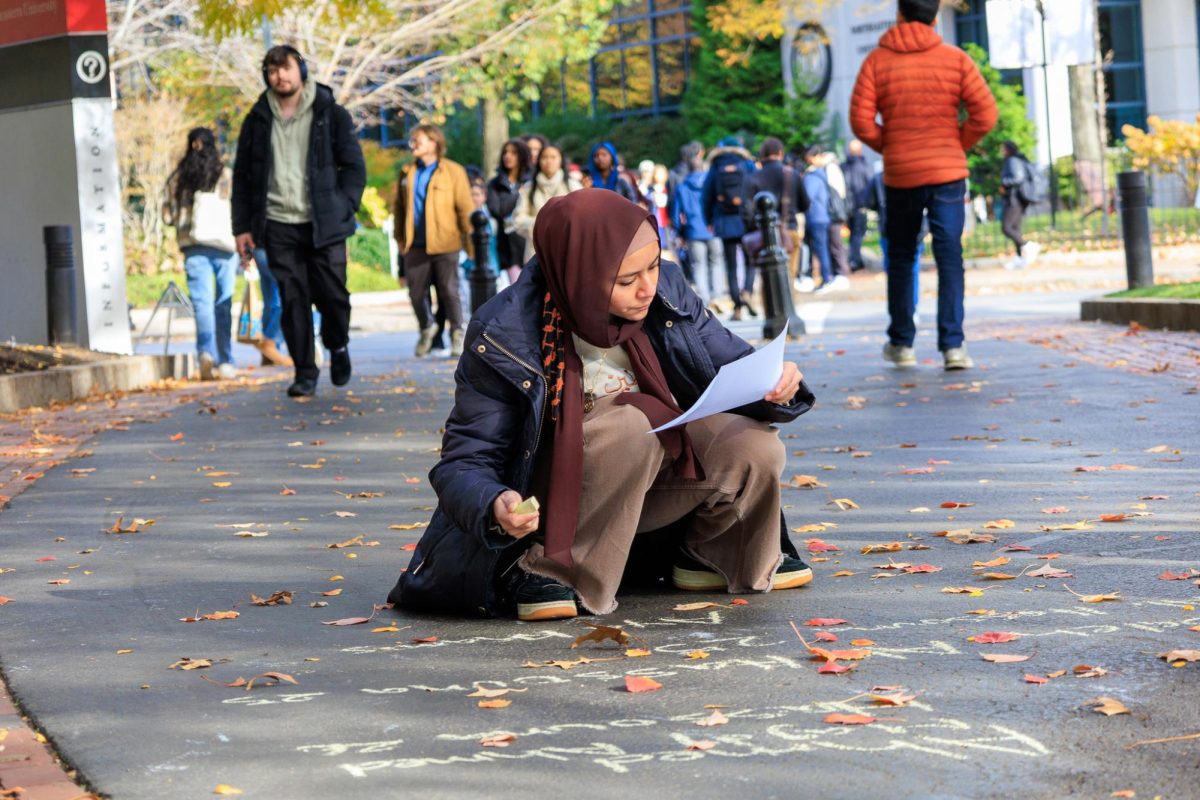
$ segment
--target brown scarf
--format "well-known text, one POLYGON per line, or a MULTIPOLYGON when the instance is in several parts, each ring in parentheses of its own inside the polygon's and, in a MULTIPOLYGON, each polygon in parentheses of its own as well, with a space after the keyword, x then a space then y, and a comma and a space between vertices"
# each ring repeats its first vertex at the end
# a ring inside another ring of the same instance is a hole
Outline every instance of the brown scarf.
MULTIPOLYGON (((628 355, 641 392, 620 394, 615 403, 635 405, 656 428, 682 413, 672 396, 657 356, 640 321, 631 321, 609 315, 609 303, 621 264, 631 245, 645 241, 643 226, 648 226, 657 242, 657 227, 653 216, 614 192, 598 189, 585 189, 548 201, 537 216, 533 234, 535 246, 548 289, 544 301, 542 332, 543 365, 550 392, 549 415, 554 434, 545 475, 542 518, 546 556, 566 566, 572 566, 570 550, 576 531, 583 474, 583 398, 582 365, 572 343, 571 333, 601 349, 621 345, 628 355)), ((656 434, 672 458, 675 475, 688 479, 702 479, 704 474, 684 426, 656 434)))

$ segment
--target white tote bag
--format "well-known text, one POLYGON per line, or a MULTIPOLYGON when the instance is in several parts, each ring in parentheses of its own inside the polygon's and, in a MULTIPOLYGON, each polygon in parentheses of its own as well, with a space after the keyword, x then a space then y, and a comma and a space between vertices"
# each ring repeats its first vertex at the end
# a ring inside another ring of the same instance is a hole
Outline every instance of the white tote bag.
POLYGON ((235 238, 232 229, 230 200, 221 197, 216 191, 204 192, 197 191, 193 196, 191 219, 191 237, 197 244, 216 248, 233 254, 236 250, 235 238))

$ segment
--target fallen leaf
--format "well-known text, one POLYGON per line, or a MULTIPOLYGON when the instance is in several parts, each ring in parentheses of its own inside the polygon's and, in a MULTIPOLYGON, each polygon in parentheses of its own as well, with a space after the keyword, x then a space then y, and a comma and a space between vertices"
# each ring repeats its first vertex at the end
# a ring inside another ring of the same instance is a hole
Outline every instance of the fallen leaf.
POLYGON ((1107 674, 1107 670, 1100 667, 1094 667, 1090 665, 1077 665, 1071 670, 1077 678, 1084 678, 1101 677, 1107 674))
POLYGON ((1016 544, 1012 544, 1005 547, 1003 552, 1028 552, 1032 549, 1028 546, 1016 544))
POLYGON ((907 475, 928 474, 935 472, 934 467, 930 466, 923 466, 925 467, 920 467, 904 469, 900 472, 907 475))
POLYGON ((986 543, 992 543, 996 541, 996 537, 991 534, 976 533, 969 529, 955 529, 953 530, 935 532, 935 536, 945 538, 950 541, 957 544, 986 543))
POLYGON ((877 718, 871 716, 858 714, 831 713, 826 716, 823 721, 828 724, 849 725, 864 725, 874 723, 877 718))
POLYGON ((809 524, 791 529, 794 533, 817 533, 824 532, 828 526, 826 523, 817 523, 813 524, 809 524))
POLYGON ((917 565, 910 565, 904 568, 903 571, 910 574, 925 573, 933 573, 941 571, 944 568, 928 564, 921 564, 917 565))
POLYGON ((155 519, 148 519, 136 518, 127 526, 124 525, 124 517, 119 515, 118 520, 105 532, 116 534, 137 533, 155 524, 155 519))
POLYGON ((625 680, 626 691, 630 693, 641 693, 655 691, 662 689, 663 685, 650 678, 641 676, 632 676, 626 675, 625 680))
POLYGON ((835 618, 813 618, 803 623, 803 625, 811 627, 823 627, 834 626, 847 623, 847 620, 835 618))
POLYGON ((903 544, 899 542, 892 542, 890 543, 867 545, 861 548, 861 554, 869 554, 901 551, 903 548, 903 544))
POLYGON ((652 654, 649 649, 632 648, 625 651, 625 657, 646 657, 652 654))
POLYGON ((875 642, 869 639, 855 639, 851 641, 851 645, 855 647, 867 647, 874 646, 875 642))
POLYGON ((836 635, 827 631, 818 631, 813 638, 818 641, 833 642, 837 642, 838 638, 836 635))
POLYGON ((974 596, 982 596, 984 591, 984 587, 948 587, 941 589, 941 593, 958 594, 968 594, 974 596))
POLYGON ((1069 578, 1074 576, 1071 573, 1064 570, 1058 569, 1048 563, 1037 570, 1031 571, 1025 574, 1031 577, 1050 578, 1069 578))
POLYGON ((687 612, 707 609, 712 608, 722 608, 726 606, 713 602, 696 602, 694 603, 681 604, 673 607, 672 611, 683 612, 687 612))
POLYGON ((856 573, 852 571, 845 570, 841 570, 832 574, 832 577, 847 577, 855 575, 856 573))
POLYGON ((1026 674, 1022 677, 1025 682, 1040 685, 1045 684, 1049 682, 1049 678, 1037 675, 1030 674, 1026 674))
POLYGON ((1127 707, 1122 703, 1114 698, 1101 696, 1087 702, 1085 705, 1089 706, 1098 713, 1108 716, 1131 713, 1127 707))
POLYGON ((707 740, 700 741, 694 741, 688 744, 686 749, 689 751, 705 751, 713 749, 716 745, 715 741, 707 740))
POLYGON ((1129 517, 1123 513, 1118 513, 1114 514, 1101 514, 1099 517, 1100 521, 1110 523, 1126 521, 1129 517))
POLYGON ((735 598, 730 601, 730 605, 740 606, 743 605, 750 605, 749 601, 741 598, 735 598))
POLYGON ((506 747, 517 739, 516 735, 511 733, 500 733, 481 739, 479 744, 485 747, 506 747))
POLYGON ((1014 580, 1017 576, 1012 574, 997 572, 986 572, 984 573, 979 573, 979 577, 990 580, 1014 580))
POLYGON ((976 569, 983 568, 992 568, 1006 565, 1011 562, 1009 558, 1001 556, 988 561, 975 561, 972 566, 976 569))
POLYGON ((818 674, 841 674, 849 672, 856 668, 855 664, 846 665, 840 664, 836 661, 831 660, 823 664, 818 670, 818 674))
POLYGON ((835 545, 829 544, 820 539, 809 539, 805 542, 810 553, 831 552, 838 552, 841 550, 835 545))
POLYGON ((323 596, 331 597, 340 595, 344 591, 343 587, 335 589, 318 593, 323 596))
POLYGON ((895 707, 902 707, 906 705, 916 698, 916 694, 906 694, 899 691, 885 694, 872 693, 867 696, 874 704, 895 707))
POLYGON ((1137 793, 1133 790, 1116 790, 1111 793, 1109 797, 1118 798, 1135 798, 1137 793))
POLYGON ((358 546, 362 546, 363 544, 364 535, 360 535, 338 543, 326 545, 327 549, 338 549, 358 546))
POLYGON ((70 583, 70 579, 54 579, 46 582, 50 585, 65 585, 70 583))
POLYGON ((986 632, 972 637, 968 637, 968 641, 972 641, 976 643, 984 644, 1001 643, 1013 641, 1019 639, 1019 635, 1005 632, 986 632))
POLYGON ((1160 580, 1168 581, 1181 580, 1186 580, 1200 575, 1200 571, 1194 569, 1190 569, 1186 572, 1174 573, 1168 570, 1165 571, 1157 577, 1160 580))
POLYGON ((231 619, 235 619, 239 617, 241 613, 231 610, 227 611, 220 611, 207 614, 201 616, 201 619, 214 621, 231 619))
POLYGON ((1071 530, 1090 530, 1096 527, 1085 520, 1071 524, 1064 524, 1051 526, 1039 525, 1040 530, 1048 532, 1071 530))
POLYGON ((1041 508, 1041 513, 1048 514, 1057 514, 1068 513, 1070 509, 1062 506, 1057 506, 1053 507, 1041 508))
POLYGON ((807 475, 794 475, 791 480, 789 485, 795 488, 802 488, 806 489, 819 488, 826 488, 827 485, 818 480, 815 476, 807 475))
POLYGON ((236 787, 226 784, 219 784, 213 789, 213 794, 220 795, 239 795, 244 794, 242 790, 236 787))
POLYGON ((528 691, 528 689, 524 689, 501 688, 491 689, 477 685, 475 691, 465 696, 472 697, 495 698, 503 696, 509 693, 522 693, 528 691))
POLYGON ((390 625, 386 626, 373 628, 370 632, 375 633, 388 633, 399 632, 400 629, 395 625, 390 625))
POLYGON ((3 605, 13 601, 13 598, 6 597, 4 596, 0 596, 0 605, 3 605))
POLYGON ((940 507, 946 509, 952 509, 972 507, 976 504, 972 503, 948 501, 940 504, 940 507))
POLYGON ((629 644, 630 636, 620 628, 583 621, 583 624, 593 628, 590 632, 580 635, 572 643, 570 648, 574 649, 586 642, 592 642, 601 643, 611 640, 619 646, 623 646, 629 644))
POLYGON ((709 652, 701 650, 693 650, 685 654, 685 658, 692 660, 700 660, 708 658, 711 654, 709 652))
POLYGON ((857 503, 848 498, 835 498, 825 505, 831 504, 836 505, 839 510, 843 511, 853 509, 858 509, 860 508, 857 503))
POLYGON ((372 617, 351 617, 329 621, 321 621, 323 625, 345 626, 363 624, 371 621, 372 617))
POLYGON ((427 527, 428 523, 424 522, 417 522, 419 523, 405 524, 396 524, 388 526, 390 530, 413 530, 427 527))
POLYGON ((1103 471, 1107 468, 1099 465, 1092 465, 1088 466, 1078 466, 1074 468, 1074 472, 1087 473, 1103 471))
POLYGON ((478 706, 480 708, 493 709, 506 708, 512 704, 512 700, 498 699, 493 699, 489 700, 483 700, 479 701, 478 706))
POLYGON ((425 637, 414 637, 409 641, 413 644, 430 644, 435 643, 440 640, 438 636, 429 636, 425 637))
POLYGON ((1053 679, 1061 677, 1066 674, 1066 670, 1058 670, 1049 673, 1045 676, 1048 678, 1053 679))
POLYGON ((358 515, 354 512, 344 511, 335 511, 334 514, 336 517, 343 518, 355 517, 358 515))
POLYGON ((998 520, 993 520, 985 523, 983 527, 986 529, 1009 529, 1015 527, 1015 522, 1008 519, 1000 519, 998 520))
POLYGON ((263 598, 253 594, 250 595, 252 603, 257 606, 265 606, 290 605, 294 600, 292 591, 281 590, 273 593, 268 598, 263 598))
POLYGON ((1177 649, 1158 654, 1156 658, 1161 658, 1169 662, 1195 662, 1200 660, 1200 650, 1192 649, 1177 649))
POLYGON ((1005 654, 981 654, 983 660, 995 663, 1016 663, 1028 660, 1033 656, 1027 655, 1005 654))
POLYGON ((212 666, 211 660, 207 659, 193 659, 189 657, 184 657, 168 666, 168 669, 178 669, 186 671, 208 668, 212 666))
POLYGON ((713 727, 727 724, 730 720, 719 710, 714 710, 709 716, 704 719, 697 722, 696 725, 703 727, 713 727))
POLYGON ((927 507, 914 507, 916 508, 909 509, 909 513, 928 513, 932 510, 927 507))

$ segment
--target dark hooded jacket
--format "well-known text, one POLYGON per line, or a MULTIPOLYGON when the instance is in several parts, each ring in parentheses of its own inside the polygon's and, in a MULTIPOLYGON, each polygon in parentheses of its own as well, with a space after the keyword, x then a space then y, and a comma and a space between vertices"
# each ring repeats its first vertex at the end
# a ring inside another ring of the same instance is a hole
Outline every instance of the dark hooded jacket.
MULTIPOLYGON (((306 167, 314 247, 320 248, 349 238, 356 230, 355 218, 366 183, 365 164, 349 113, 334 101, 332 89, 319 83, 315 98, 306 167)), ((231 202, 234 235, 250 232, 260 247, 265 240, 267 197, 270 171, 272 167, 271 132, 273 119, 266 92, 262 93, 244 121, 238 140, 231 202)))
MULTIPOLYGON (((446 424, 440 460, 429 475, 440 502, 407 567, 387 600, 408 610, 493 616, 508 610, 512 582, 520 573, 515 563, 531 538, 518 541, 494 528, 491 510, 495 498, 510 488, 527 497, 542 448, 549 446, 550 424, 543 426, 548 392, 541 365, 541 317, 546 284, 536 257, 529 262, 516 283, 481 307, 467 327, 464 353, 457 366, 455 404, 446 424)), ((656 296, 644 325, 675 398, 681 407, 691 406, 715 376, 720 366, 749 354, 754 348, 727 330, 706 309, 675 264, 663 260, 656 296)), ((788 407, 759 401, 733 412, 769 422, 788 423, 810 409, 815 398, 804 383, 788 407)), ((781 547, 790 554, 796 554, 781 514, 781 547)))
POLYGON ((863 156, 850 155, 841 166, 846 186, 846 199, 852 213, 858 210, 862 205, 860 199, 866 191, 874 173, 872 168, 863 156))
POLYGON ((746 232, 742 211, 748 179, 754 168, 749 152, 740 146, 725 145, 714 148, 708 156, 708 172, 704 186, 703 197, 704 216, 713 229, 714 236, 724 239, 740 239, 746 232))

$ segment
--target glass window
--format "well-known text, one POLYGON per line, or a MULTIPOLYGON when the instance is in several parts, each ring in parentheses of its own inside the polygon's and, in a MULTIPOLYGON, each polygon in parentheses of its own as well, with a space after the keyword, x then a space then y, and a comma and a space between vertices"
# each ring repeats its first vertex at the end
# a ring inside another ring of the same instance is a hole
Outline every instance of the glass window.
POLYGON ((620 24, 620 36, 622 43, 636 43, 647 42, 651 40, 650 29, 650 22, 648 18, 643 18, 630 22, 620 24))
POLYGON ((988 45, 987 21, 983 3, 979 0, 965 0, 960 10, 955 12, 955 30, 957 43, 960 47, 967 43, 975 43, 986 49, 988 45))
POLYGON ((687 71, 685 62, 687 43, 681 40, 656 46, 660 104, 664 106, 676 106, 681 103, 686 85, 687 71))
POLYGON ((622 61, 620 51, 612 50, 598 53, 593 60, 593 91, 597 113, 610 113, 624 110, 622 79, 622 61))
POLYGON ((625 73, 625 103, 624 108, 626 111, 653 108, 654 104, 654 93, 651 47, 644 45, 623 50, 625 73))
POLYGON ((1145 84, 1140 13, 1140 0, 1099 0, 1099 24, 1101 55, 1103 60, 1109 143, 1114 144, 1123 139, 1120 129, 1125 124, 1131 124, 1141 128, 1145 127, 1146 108, 1145 101, 1145 84))

